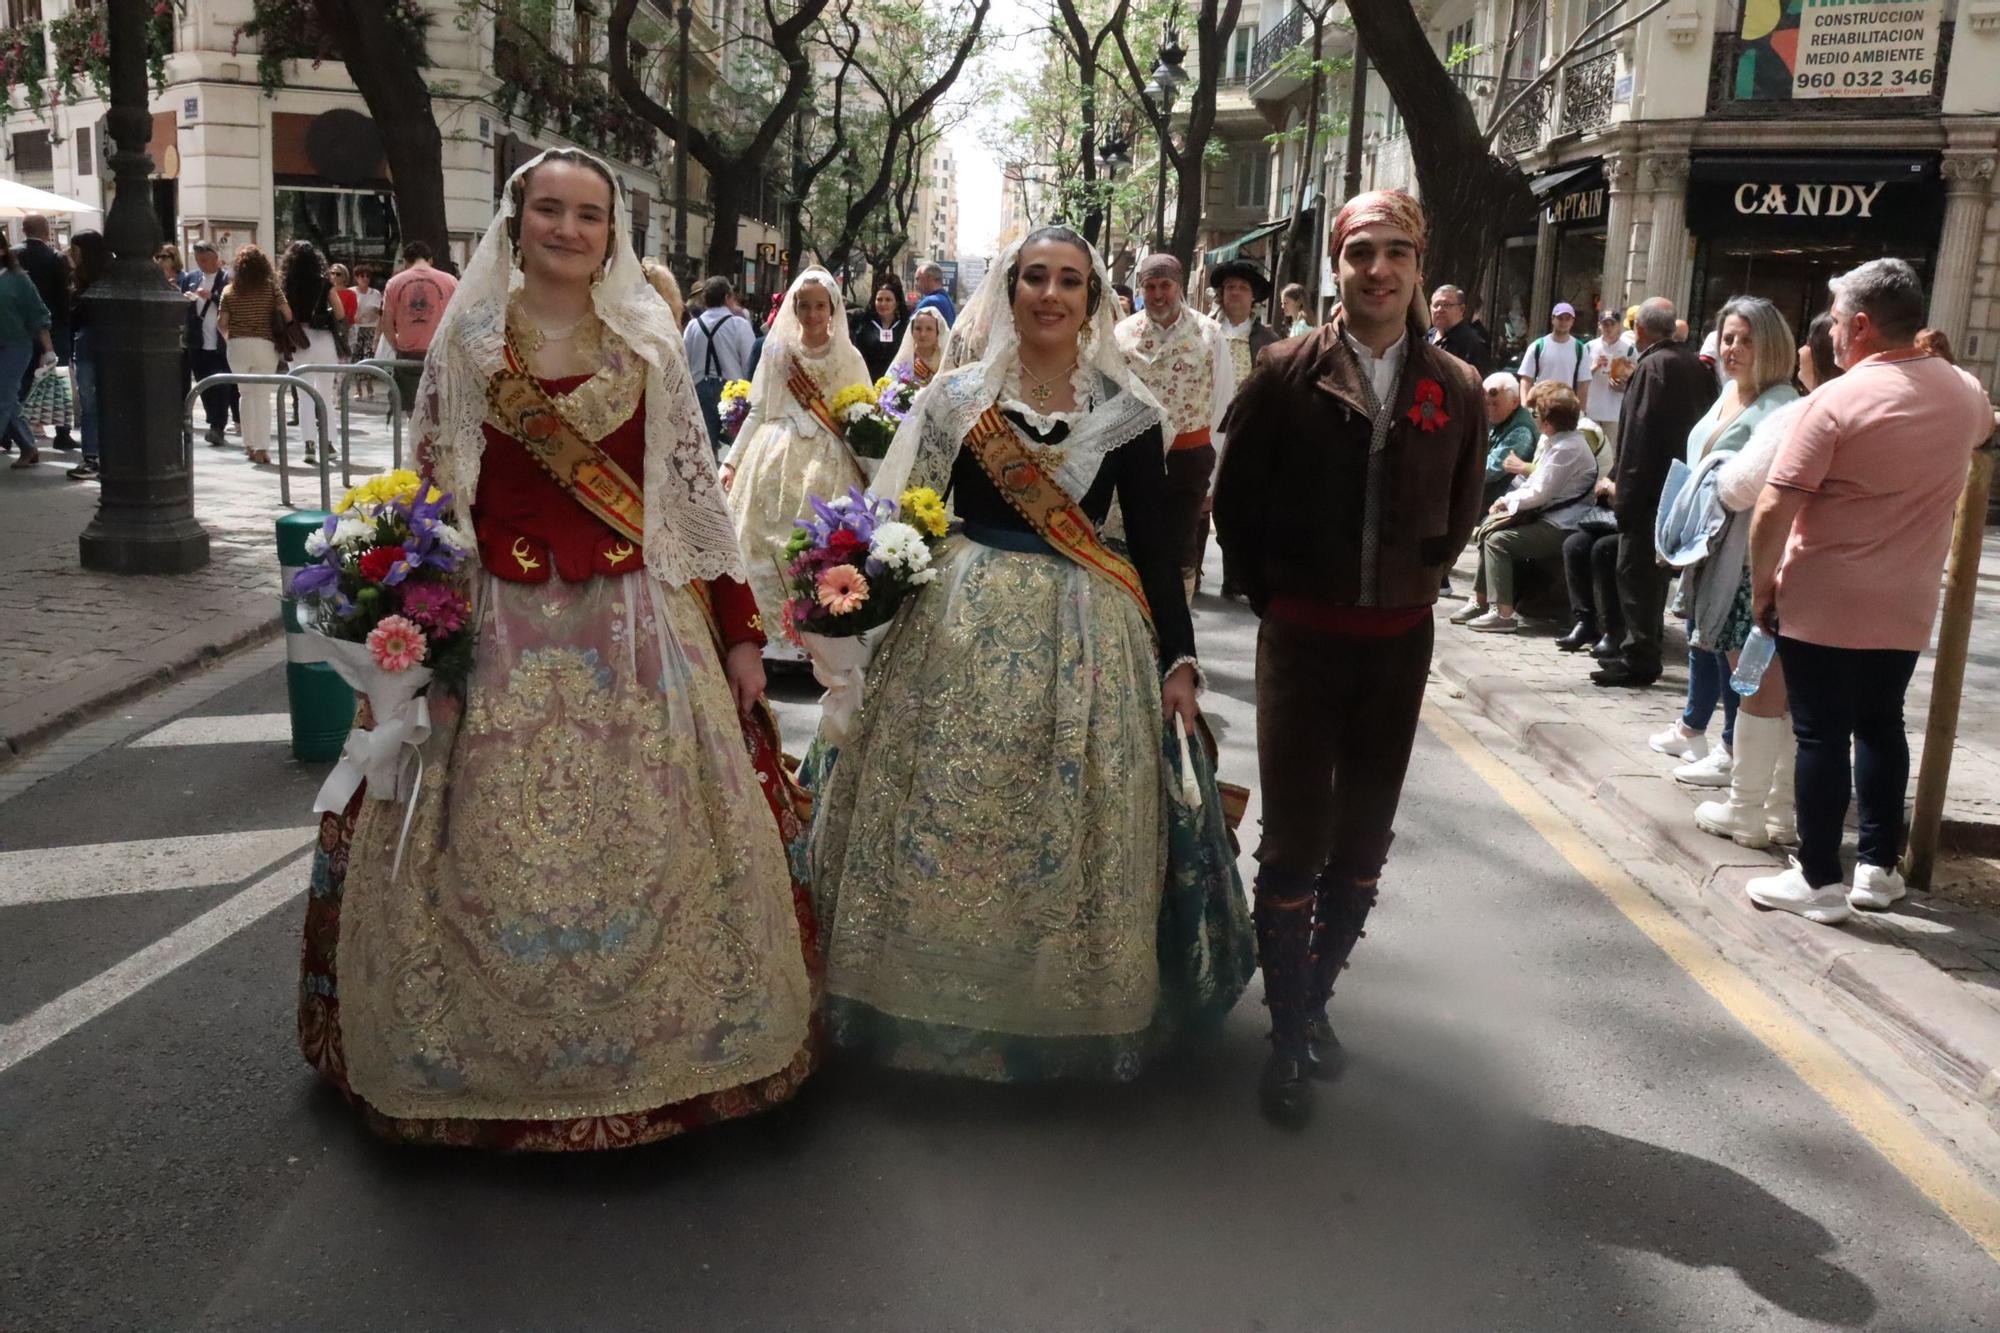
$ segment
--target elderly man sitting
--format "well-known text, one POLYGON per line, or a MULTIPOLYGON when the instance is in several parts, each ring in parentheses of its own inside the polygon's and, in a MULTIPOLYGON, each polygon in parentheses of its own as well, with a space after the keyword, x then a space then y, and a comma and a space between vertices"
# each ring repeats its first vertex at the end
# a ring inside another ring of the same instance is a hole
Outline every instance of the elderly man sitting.
POLYGON ((1573 390, 1556 382, 1537 383, 1529 396, 1533 419, 1538 422, 1542 438, 1533 461, 1508 492, 1492 503, 1488 519, 1474 536, 1481 554, 1473 601, 1450 619, 1480 632, 1515 632, 1519 623, 1515 615, 1516 562, 1556 560, 1578 518, 1592 506, 1598 466, 1588 442, 1579 430, 1580 404, 1573 390))
POLYGON ((1526 474, 1536 450, 1536 432, 1532 417, 1522 403, 1519 381, 1512 372, 1500 371, 1488 376, 1484 382, 1485 407, 1489 426, 1485 481, 1485 502, 1489 507, 1510 489, 1518 477, 1526 474))

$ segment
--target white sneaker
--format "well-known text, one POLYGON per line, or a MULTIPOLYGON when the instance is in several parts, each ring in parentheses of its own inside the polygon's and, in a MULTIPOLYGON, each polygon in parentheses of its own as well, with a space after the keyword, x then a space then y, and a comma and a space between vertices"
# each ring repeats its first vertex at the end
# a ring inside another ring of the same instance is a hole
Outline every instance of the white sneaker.
POLYGON ((1752 879, 1746 886, 1746 894, 1753 902, 1770 909, 1790 911, 1818 924, 1838 924, 1852 915, 1845 885, 1835 884, 1815 889, 1808 883, 1797 860, 1793 859, 1786 870, 1777 875, 1752 879))
POLYGON ((1733 756, 1727 743, 1719 742, 1706 756, 1678 767, 1674 771, 1675 779, 1687 785, 1703 788, 1724 788, 1729 787, 1734 764, 1733 756))
POLYGON ((1518 631, 1519 623, 1516 617, 1503 615, 1496 610, 1481 615, 1467 623, 1467 628, 1474 631, 1501 633, 1512 633, 1518 631))
POLYGON ((1892 869, 1857 863, 1854 884, 1847 896, 1848 905, 1857 910, 1886 910, 1905 895, 1907 891, 1903 877, 1892 869))
POLYGON ((1708 745, 1704 733, 1690 732, 1678 719, 1668 727, 1648 739, 1649 749, 1684 762, 1689 762, 1703 758, 1708 752, 1708 745))
POLYGON ((1490 607, 1468 600, 1466 605, 1462 607, 1448 618, 1450 623, 1458 625, 1463 625, 1479 617, 1489 613, 1490 607))

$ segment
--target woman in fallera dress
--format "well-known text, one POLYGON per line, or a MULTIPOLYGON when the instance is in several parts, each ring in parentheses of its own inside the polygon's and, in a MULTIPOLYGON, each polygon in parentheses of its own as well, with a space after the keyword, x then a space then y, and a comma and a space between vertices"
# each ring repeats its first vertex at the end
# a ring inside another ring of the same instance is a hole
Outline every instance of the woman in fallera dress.
POLYGON ((941 312, 936 306, 919 307, 910 317, 901 343, 891 364, 891 372, 897 367, 907 367, 919 389, 927 386, 938 372, 949 330, 941 312))
POLYGON ((761 713, 760 635, 683 354, 666 306, 645 286, 610 169, 575 149, 540 155, 517 173, 436 334, 417 399, 418 453, 476 546, 470 615, 478 637, 463 700, 435 697, 407 832, 402 804, 361 799, 325 818, 309 896, 299 1027, 306 1059, 362 1108, 372 1129, 397 1140, 535 1150, 627 1147, 762 1109, 789 1097, 809 1071, 815 959, 808 893, 789 870, 787 841, 803 835, 761 713), (588 465, 618 485, 585 493, 567 480, 588 465))
POLYGON ((984 359, 937 376, 902 427, 876 487, 887 496, 917 485, 949 497, 963 526, 937 557, 938 578, 903 606, 873 660, 861 713, 816 807, 812 861, 828 968, 828 1026, 835 1040, 893 1066, 1003 1080, 1063 1077, 1132 1078, 1168 1032, 1232 1005, 1250 973, 1247 915, 1209 771, 1197 761, 1206 800, 1194 811, 1168 790, 1180 771, 1163 740, 1176 716, 1192 729, 1198 716, 1193 630, 1179 582, 1176 537, 1161 526, 1166 489, 1160 408, 1127 371, 1113 339, 1111 281, 1087 244, 1066 227, 1033 231, 993 268, 989 317, 966 313, 987 335, 984 359), (1126 511, 1130 561, 1096 535, 1115 496, 1126 511))
POLYGON ((763 624, 774 637, 782 624, 784 547, 793 534, 795 521, 811 513, 810 498, 843 496, 864 477, 828 406, 842 388, 874 382, 849 339, 837 282, 824 269, 809 268, 792 284, 768 332, 753 379, 749 409, 735 445, 725 455, 721 474, 734 527, 763 624))

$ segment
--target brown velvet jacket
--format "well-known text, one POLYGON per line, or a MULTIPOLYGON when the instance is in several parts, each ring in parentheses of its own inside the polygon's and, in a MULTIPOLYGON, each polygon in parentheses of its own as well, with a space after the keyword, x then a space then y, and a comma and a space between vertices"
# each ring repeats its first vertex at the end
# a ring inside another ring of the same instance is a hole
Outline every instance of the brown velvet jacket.
MULTIPOLYGON (((1267 348, 1234 399, 1225 420, 1226 450, 1215 488, 1213 521, 1236 578, 1259 613, 1274 593, 1301 595, 1335 605, 1365 605, 1361 581, 1366 482, 1371 431, 1364 370, 1342 336, 1344 321, 1338 312, 1330 323, 1267 348)), ((1412 322, 1396 393, 1393 425, 1379 465, 1386 467, 1374 605, 1388 609, 1434 604, 1444 576, 1482 517, 1486 433, 1481 380, 1471 366, 1426 343, 1422 329, 1412 322), (1442 387, 1445 421, 1426 431, 1408 415, 1425 380, 1442 387)))

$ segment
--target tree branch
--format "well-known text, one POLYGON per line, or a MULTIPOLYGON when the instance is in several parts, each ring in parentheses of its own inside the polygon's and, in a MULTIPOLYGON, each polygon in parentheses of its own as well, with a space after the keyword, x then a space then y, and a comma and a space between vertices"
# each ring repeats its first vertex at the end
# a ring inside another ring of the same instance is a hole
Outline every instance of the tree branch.
MULTIPOLYGON (((1591 31, 1625 6, 1629 0, 1618 0, 1588 24, 1560 55, 1513 97, 1495 117, 1484 133, 1488 145, 1496 140, 1502 128, 1517 108, 1553 79, 1580 48, 1595 41, 1606 41, 1634 27, 1668 4, 1671 0, 1654 0, 1645 10, 1609 31, 1593 36, 1591 31)), ((1495 85, 1504 92, 1505 77, 1495 85)))

